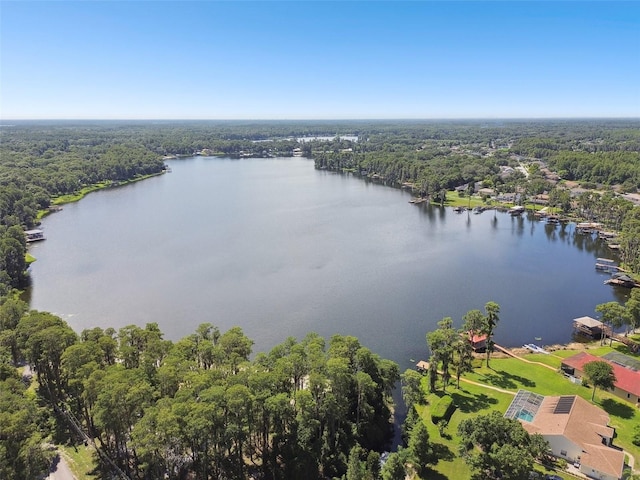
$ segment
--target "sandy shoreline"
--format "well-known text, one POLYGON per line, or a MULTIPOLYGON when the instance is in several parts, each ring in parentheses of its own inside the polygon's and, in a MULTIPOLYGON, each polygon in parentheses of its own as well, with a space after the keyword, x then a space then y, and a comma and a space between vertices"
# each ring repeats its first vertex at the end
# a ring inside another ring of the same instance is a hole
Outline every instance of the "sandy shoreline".
MULTIPOLYGON (((560 350, 570 350, 581 351, 600 346, 598 341, 586 343, 576 342, 572 342, 565 344, 543 345, 542 347, 548 352, 552 352, 560 350)), ((531 350, 523 347, 511 347, 513 348, 503 347, 510 351, 515 355, 520 356, 533 353, 531 350)), ((505 358, 509 356, 506 353, 495 350, 491 355, 492 358, 505 358)), ((486 354, 482 354, 483 357, 486 354)))

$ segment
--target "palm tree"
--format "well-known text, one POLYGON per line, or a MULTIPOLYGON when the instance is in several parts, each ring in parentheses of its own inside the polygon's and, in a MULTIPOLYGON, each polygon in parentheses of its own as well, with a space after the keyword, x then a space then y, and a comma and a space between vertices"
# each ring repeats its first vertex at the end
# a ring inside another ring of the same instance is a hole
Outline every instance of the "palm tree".
POLYGON ((499 305, 495 302, 491 301, 485 304, 486 320, 484 333, 487 335, 486 364, 488 368, 489 366, 490 355, 493 348, 494 343, 492 338, 494 330, 496 326, 499 321, 499 316, 498 316, 500 309, 499 305))
POLYGON ((460 386, 460 378, 462 374, 472 371, 473 349, 471 343, 468 338, 468 332, 463 329, 458 331, 458 337, 454 345, 453 360, 453 364, 456 377, 457 387, 459 390, 460 386))

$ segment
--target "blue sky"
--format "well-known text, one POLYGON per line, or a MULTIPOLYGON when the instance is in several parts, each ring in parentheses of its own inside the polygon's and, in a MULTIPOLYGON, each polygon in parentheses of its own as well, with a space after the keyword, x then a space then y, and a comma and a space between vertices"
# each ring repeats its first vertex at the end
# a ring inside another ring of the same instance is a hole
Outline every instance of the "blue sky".
POLYGON ((534 1, 455 1, 441 2, 419 1, 320 1, 216 1, 78 1, 0 1, 0 116, 4 119, 290 119, 640 117, 640 1, 534 1))

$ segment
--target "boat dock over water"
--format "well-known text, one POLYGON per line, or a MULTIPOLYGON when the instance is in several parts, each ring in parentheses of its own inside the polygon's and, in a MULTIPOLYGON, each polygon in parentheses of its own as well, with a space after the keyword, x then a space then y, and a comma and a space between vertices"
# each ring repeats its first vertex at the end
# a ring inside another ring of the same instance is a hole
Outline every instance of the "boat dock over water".
POLYGON ((609 273, 614 273, 618 272, 622 270, 617 264, 614 260, 610 259, 602 258, 597 258, 595 266, 596 269, 602 271, 609 273))
POLYGON ((595 232, 599 232, 602 227, 601 223, 593 222, 581 222, 576 225, 576 233, 585 234, 591 234, 595 232))
POLYGON ((34 230, 29 230, 25 231, 26 242, 29 243, 38 241, 45 240, 45 238, 43 230, 37 229, 32 229, 34 230))
POLYGON ((525 210, 525 207, 523 206, 514 206, 509 209, 508 213, 513 216, 519 216, 523 214, 525 210))
POLYGON ((623 272, 612 273, 612 277, 604 282, 606 284, 624 287, 627 288, 640 288, 640 284, 633 278, 627 274, 623 272))
POLYGON ((429 368, 429 362, 423 360, 419 360, 416 365, 416 369, 420 372, 424 373, 428 372, 429 368))

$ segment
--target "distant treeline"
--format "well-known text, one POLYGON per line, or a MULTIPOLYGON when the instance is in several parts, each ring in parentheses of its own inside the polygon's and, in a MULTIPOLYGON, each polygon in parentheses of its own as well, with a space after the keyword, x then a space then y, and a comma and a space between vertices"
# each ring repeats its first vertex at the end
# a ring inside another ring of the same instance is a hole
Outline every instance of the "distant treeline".
POLYGON ((349 151, 346 142, 314 146, 313 156, 318 167, 333 170, 351 170, 367 175, 377 174, 389 184, 413 183, 419 187, 420 193, 432 195, 442 188, 450 189, 470 181, 484 181, 489 187, 506 181, 497 176, 499 166, 518 165, 518 158, 527 161, 542 160, 563 179, 606 185, 621 184, 626 191, 635 192, 640 185, 640 121, 606 121, 505 122, 500 126, 490 123, 452 123, 401 125, 363 132, 359 142, 349 151))

